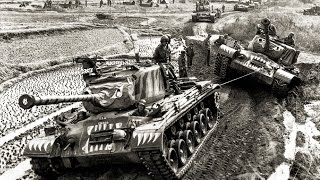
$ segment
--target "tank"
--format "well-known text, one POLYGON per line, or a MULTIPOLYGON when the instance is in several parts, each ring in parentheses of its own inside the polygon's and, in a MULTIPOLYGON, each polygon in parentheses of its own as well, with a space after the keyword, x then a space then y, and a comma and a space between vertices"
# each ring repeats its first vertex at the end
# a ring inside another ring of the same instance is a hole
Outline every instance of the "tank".
POLYGON ((279 97, 285 97, 290 89, 298 85, 302 81, 299 77, 299 70, 293 66, 297 59, 300 52, 278 40, 277 38, 270 35, 264 35, 269 33, 270 19, 263 19, 261 22, 264 27, 264 33, 256 35, 250 43, 247 49, 241 48, 235 43, 223 44, 219 46, 213 44, 211 49, 215 49, 216 57, 214 69, 214 73, 219 76, 223 80, 225 81, 245 75, 251 76, 254 80, 272 87, 273 94, 279 97))
POLYGON ((250 7, 244 4, 243 4, 238 3, 234 5, 234 11, 237 11, 248 12, 249 8, 250 7))
POLYGON ((137 63, 123 64, 124 59, 109 59, 105 60, 94 58, 82 58, 75 60, 83 64, 84 73, 83 78, 87 83, 82 95, 60 97, 56 96, 37 97, 30 95, 22 95, 19 99, 19 105, 26 110, 35 106, 69 102, 83 101, 80 107, 61 114, 55 118, 58 125, 45 128, 44 135, 31 140, 24 149, 23 155, 31 158, 31 165, 35 173, 43 177, 56 177, 73 168, 82 167, 123 165, 124 169, 128 164, 139 164, 144 165, 151 176, 155 179, 181 179, 193 162, 196 155, 208 138, 215 130, 220 119, 219 100, 219 93, 220 85, 210 81, 199 81, 192 77, 180 78, 170 75, 169 64, 153 64, 148 61, 137 63), (147 116, 132 116, 136 108, 136 102, 143 99, 146 101, 146 108, 149 112, 147 116), (100 65, 115 61, 114 65, 100 65))
POLYGON ((320 13, 320 6, 313 6, 313 7, 303 10, 303 15, 318 15, 319 17, 320 13))
POLYGON ((192 22, 197 22, 203 20, 208 20, 213 23, 214 23, 216 19, 221 17, 221 11, 217 11, 213 10, 210 9, 210 5, 208 4, 204 4, 203 2, 199 2, 201 3, 196 4, 196 12, 195 10, 192 14, 192 22))

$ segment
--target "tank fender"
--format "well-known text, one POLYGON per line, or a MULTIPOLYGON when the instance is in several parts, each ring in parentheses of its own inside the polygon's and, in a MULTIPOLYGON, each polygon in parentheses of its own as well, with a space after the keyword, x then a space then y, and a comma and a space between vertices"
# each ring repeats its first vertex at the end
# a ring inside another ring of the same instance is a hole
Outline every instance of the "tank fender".
POLYGON ((56 138, 54 135, 50 135, 52 136, 47 136, 45 137, 32 139, 27 145, 24 150, 23 153, 24 156, 33 157, 47 157, 54 156, 54 154, 58 154, 53 152, 53 148, 55 144, 56 138))
POLYGON ((283 70, 284 69, 279 69, 275 72, 274 77, 274 78, 279 79, 284 82, 288 83, 289 84, 296 82, 300 81, 299 80, 299 78, 295 75, 283 70))
POLYGON ((239 51, 235 49, 222 44, 221 47, 220 45, 217 51, 217 53, 228 57, 234 59, 239 53, 239 51))

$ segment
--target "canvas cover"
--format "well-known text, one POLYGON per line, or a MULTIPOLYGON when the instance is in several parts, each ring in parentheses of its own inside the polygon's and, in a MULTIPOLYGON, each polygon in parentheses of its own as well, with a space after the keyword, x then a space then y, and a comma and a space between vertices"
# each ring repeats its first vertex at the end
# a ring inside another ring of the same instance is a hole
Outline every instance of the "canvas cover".
POLYGON ((94 83, 85 89, 85 93, 94 94, 99 94, 99 95, 94 102, 83 102, 86 109, 91 112, 100 112, 118 110, 129 108, 131 106, 141 99, 145 99, 147 103, 151 103, 164 98, 165 94, 164 78, 161 71, 160 66, 156 65, 149 67, 142 67, 138 70, 128 70, 118 71, 116 77, 102 77, 94 83))

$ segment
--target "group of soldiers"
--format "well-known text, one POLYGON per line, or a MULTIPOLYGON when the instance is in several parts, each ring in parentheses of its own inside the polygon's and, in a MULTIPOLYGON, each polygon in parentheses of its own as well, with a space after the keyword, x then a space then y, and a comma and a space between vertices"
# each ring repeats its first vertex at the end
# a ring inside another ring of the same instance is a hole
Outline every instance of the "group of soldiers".
MULTIPOLYGON (((295 47, 294 33, 292 32, 289 33, 287 37, 283 38, 279 38, 279 36, 277 34, 276 27, 272 24, 271 23, 268 27, 268 35, 274 39, 277 40, 281 41, 285 44, 292 47, 295 47)), ((256 35, 265 34, 264 30, 261 24, 257 24, 257 28, 256 35)))
MULTIPOLYGON (((172 36, 168 34, 163 36, 162 36, 160 40, 160 44, 156 47, 153 57, 154 62, 157 63, 167 63, 171 62, 171 54, 172 50, 170 46, 171 37, 172 36)), ((192 61, 195 54, 194 52, 193 43, 191 42, 188 47, 181 51, 181 53, 178 59, 179 71, 179 76, 182 77, 187 77, 187 72, 186 68, 190 68, 192 65, 192 61)), ((173 73, 173 69, 172 65, 171 68, 168 69, 173 73)))

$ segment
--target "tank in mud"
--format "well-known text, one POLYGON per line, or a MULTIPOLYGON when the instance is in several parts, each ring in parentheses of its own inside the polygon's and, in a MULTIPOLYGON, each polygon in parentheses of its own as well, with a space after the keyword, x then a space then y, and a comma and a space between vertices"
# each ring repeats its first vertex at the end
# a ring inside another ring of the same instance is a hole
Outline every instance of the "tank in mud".
POLYGON ((43 177, 56 177, 71 169, 79 167, 111 166, 115 164, 119 165, 138 164, 144 165, 154 179, 180 179, 192 164, 196 155, 208 138, 214 131, 219 121, 220 116, 219 105, 219 85, 210 81, 199 81, 191 77, 179 78, 169 72, 170 64, 153 64, 140 58, 141 63, 133 63, 134 60, 121 58, 115 59, 80 58, 75 60, 83 64, 84 73, 83 77, 86 82, 86 87, 81 95, 61 97, 54 96, 36 97, 29 95, 22 95, 19 99, 19 105, 26 110, 36 105, 44 105, 68 102, 83 101, 79 108, 61 114, 55 118, 59 125, 45 128, 45 135, 31 140, 25 148, 23 155, 31 158, 32 169, 37 174, 43 177), (142 99, 146 100, 146 109, 150 111, 147 116, 132 116, 136 108, 136 103, 142 99), (115 65, 104 65, 113 61, 115 65), (129 60, 129 64, 122 63, 129 60))
POLYGON ((210 5, 209 4, 205 4, 201 2, 202 3, 197 4, 196 7, 196 12, 195 10, 192 14, 192 22, 197 22, 203 20, 208 20, 213 23, 214 23, 216 19, 221 17, 221 11, 217 11, 213 10, 210 9, 210 5))
POLYGON ((303 15, 318 15, 319 17, 320 13, 320 6, 314 6, 308 9, 306 9, 303 11, 303 15))
POLYGON ((300 52, 282 42, 276 38, 274 38, 270 35, 264 35, 269 34, 268 29, 271 21, 263 18, 262 23, 264 27, 264 34, 256 35, 250 43, 247 49, 241 48, 237 44, 229 45, 222 44, 221 46, 213 45, 212 46, 216 53, 216 60, 214 68, 214 73, 222 79, 226 81, 239 77, 242 75, 250 75, 251 77, 259 82, 270 86, 275 96, 281 98, 286 96, 289 90, 298 85, 302 81, 299 77, 299 70, 292 65, 296 62, 300 52))

